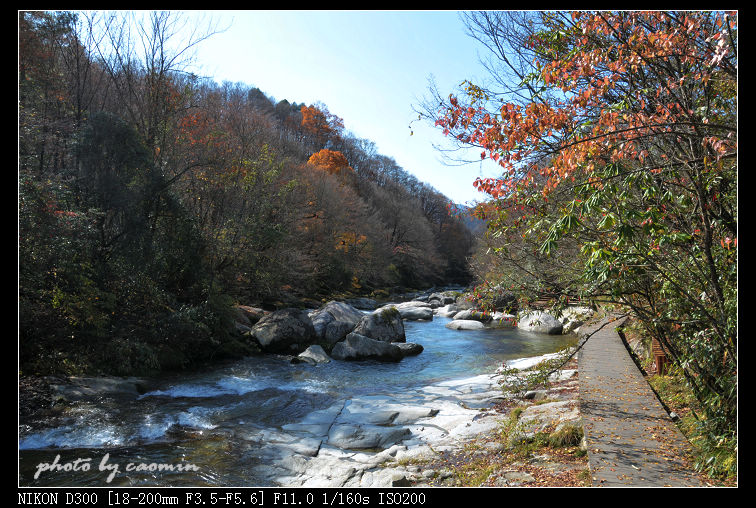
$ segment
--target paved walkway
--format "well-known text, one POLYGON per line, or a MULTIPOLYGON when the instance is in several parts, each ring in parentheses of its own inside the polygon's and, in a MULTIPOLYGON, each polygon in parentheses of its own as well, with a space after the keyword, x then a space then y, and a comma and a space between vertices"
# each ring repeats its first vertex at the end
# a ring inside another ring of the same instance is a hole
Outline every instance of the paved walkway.
POLYGON ((666 412, 631 357, 615 328, 624 322, 624 318, 608 317, 580 332, 583 337, 596 330, 578 353, 580 388, 580 409, 583 419, 593 486, 620 487, 665 487, 704 486, 682 458, 690 445, 666 412))

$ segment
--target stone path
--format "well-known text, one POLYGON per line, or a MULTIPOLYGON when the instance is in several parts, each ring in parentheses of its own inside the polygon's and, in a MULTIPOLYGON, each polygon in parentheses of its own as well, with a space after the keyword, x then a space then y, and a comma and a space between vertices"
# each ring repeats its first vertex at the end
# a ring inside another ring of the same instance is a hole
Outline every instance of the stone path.
POLYGON ((615 328, 625 321, 610 315, 597 323, 580 331, 583 338, 594 331, 578 354, 580 386, 579 400, 588 450, 588 459, 594 486, 619 487, 664 487, 705 486, 683 458, 691 446, 664 409, 631 357, 615 328))

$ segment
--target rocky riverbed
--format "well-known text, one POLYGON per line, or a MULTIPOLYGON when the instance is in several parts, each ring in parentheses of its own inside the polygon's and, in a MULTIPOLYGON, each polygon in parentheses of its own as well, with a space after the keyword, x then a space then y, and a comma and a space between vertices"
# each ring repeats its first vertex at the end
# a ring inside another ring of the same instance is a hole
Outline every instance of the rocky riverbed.
MULTIPOLYGON (((309 414, 299 421, 242 436, 247 448, 238 450, 242 455, 255 451, 254 461, 250 456, 250 474, 267 484, 293 487, 369 487, 486 485, 499 486, 548 484, 549 478, 562 484, 579 482, 584 462, 579 453, 565 453, 565 448, 544 449, 525 457, 516 450, 540 433, 552 432, 569 425, 580 426, 580 418, 576 403, 576 370, 568 368, 553 377, 553 383, 548 389, 527 392, 518 396, 507 395, 501 389, 501 382, 512 375, 511 371, 441 382, 396 394, 357 396, 309 414), (511 416, 518 415, 514 425, 511 416)), ((33 390, 38 404, 44 398, 75 400, 112 394, 127 395, 141 390, 137 379, 75 378, 44 389, 39 386, 33 390)), ((544 357, 511 363, 511 367, 526 369, 544 357)), ((26 384, 23 391, 32 389, 26 384)))
MULTIPOLYGON (((582 435, 582 422, 577 401, 578 390, 577 363, 573 360, 568 363, 562 371, 553 375, 548 387, 502 398, 492 403, 490 407, 480 409, 474 420, 466 424, 468 431, 433 449, 434 453, 425 455, 409 461, 398 460, 386 466, 391 469, 395 483, 416 487, 472 487, 558 487, 589 486, 588 466, 582 435)), ((512 363, 522 369, 522 374, 546 356, 512 363)), ((494 377, 499 384, 505 377, 498 374, 494 377)))
MULTIPOLYGON (((95 378, 51 379, 20 382, 20 447, 31 464, 61 445, 75 454, 101 449, 141 450, 155 455, 170 455, 174 441, 202 460, 201 480, 224 486, 238 483, 275 486, 356 487, 483 484, 488 485, 540 484, 535 467, 579 475, 580 453, 573 443, 550 452, 541 446, 538 458, 529 453, 525 464, 502 460, 563 429, 580 427, 574 395, 577 371, 571 367, 561 370, 550 388, 513 395, 503 393, 501 383, 519 378, 513 370, 479 374, 481 365, 503 353, 508 366, 524 370, 543 358, 536 351, 554 351, 565 339, 544 333, 519 332, 512 322, 494 322, 481 315, 464 316, 466 321, 481 320, 484 330, 454 330, 443 325, 454 321, 460 309, 450 309, 451 302, 392 304, 368 313, 333 302, 311 313, 288 311, 241 329, 270 353, 219 370, 160 382, 132 379, 95 378), (371 353, 377 342, 385 352, 371 353), (514 356, 520 350, 531 354, 514 356), (483 470, 473 473, 475 464, 483 470)), ((191 484, 192 478, 163 479, 160 485, 191 484)))

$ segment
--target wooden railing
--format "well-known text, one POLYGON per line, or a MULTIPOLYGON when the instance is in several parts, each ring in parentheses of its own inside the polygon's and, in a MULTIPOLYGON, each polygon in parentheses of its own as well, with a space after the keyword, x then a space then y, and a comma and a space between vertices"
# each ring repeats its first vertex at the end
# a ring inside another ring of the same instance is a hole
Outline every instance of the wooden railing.
MULTIPOLYGON (((535 309, 543 309, 551 306, 561 295, 545 295, 540 298, 534 301, 530 306, 535 309)), ((588 306, 592 303, 587 299, 582 298, 577 295, 568 295, 570 305, 584 305, 588 306)))

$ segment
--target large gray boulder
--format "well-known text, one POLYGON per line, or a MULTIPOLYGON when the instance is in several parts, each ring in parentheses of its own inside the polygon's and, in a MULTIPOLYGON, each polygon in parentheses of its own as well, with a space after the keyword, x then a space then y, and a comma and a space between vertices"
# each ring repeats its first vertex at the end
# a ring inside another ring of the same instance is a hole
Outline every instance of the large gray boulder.
POLYGON ((446 292, 441 293, 433 293, 429 296, 427 302, 434 308, 438 308, 450 304, 455 303, 456 298, 452 293, 446 292))
POLYGON ((329 313, 335 320, 349 322, 356 324, 361 320, 364 315, 362 312, 353 306, 344 302, 334 301, 330 301, 315 312, 320 313, 329 313))
POLYGON ((297 361, 303 361, 312 364, 328 363, 332 360, 323 349, 320 345, 311 345, 303 352, 298 355, 297 361))
POLYGON ((453 317, 454 315, 462 310, 455 304, 449 304, 442 307, 435 309, 436 315, 444 317, 453 317))
POLYGON ((397 304, 390 304, 377 309, 377 311, 381 311, 392 308, 396 309, 399 313, 402 319, 409 320, 433 320, 433 309, 429 304, 419 301, 411 301, 397 304))
POLYGON ((402 319, 420 321, 425 320, 425 321, 433 319, 433 309, 429 307, 414 307, 410 308, 398 309, 402 318, 402 319))
POLYGON ((526 331, 549 334, 561 334, 563 329, 562 323, 549 313, 538 310, 531 310, 518 313, 518 328, 526 331))
POLYGON ((364 315, 353 331, 353 332, 375 340, 387 342, 406 342, 404 326, 401 315, 396 308, 389 307, 377 310, 370 314, 364 315))
POLYGON ((424 349, 422 345, 415 343, 403 342, 405 343, 392 343, 392 345, 398 346, 402 353, 402 357, 411 356, 417 355, 421 353, 424 349))
POLYGON ((375 340, 355 332, 348 334, 345 340, 336 344, 331 353, 331 357, 338 360, 356 360, 373 359, 383 361, 398 361, 402 359, 404 355, 398 346, 387 341, 375 340))
POLYGON ((269 353, 297 354, 303 351, 309 346, 317 342, 317 336, 312 322, 307 312, 302 310, 291 308, 287 308, 272 312, 261 318, 252 328, 251 334, 258 343, 263 351, 269 353))
POLYGON ((452 319, 459 320, 472 320, 479 321, 485 323, 491 320, 491 315, 478 310, 472 309, 467 309, 459 312, 454 315, 452 319))
POLYGON ((486 328, 485 324, 481 322, 476 320, 460 319, 455 319, 444 326, 447 328, 457 330, 478 330, 486 328))
POLYGON ((334 320, 329 323, 325 328, 322 338, 322 344, 328 349, 332 348, 336 343, 341 341, 355 328, 355 324, 350 322, 334 320))
POLYGON ((331 347, 336 343, 344 339, 346 335, 354 329, 364 316, 364 314, 353 306, 343 302, 331 301, 326 304, 319 309, 310 313, 309 315, 312 321, 317 337, 323 342, 326 347, 331 347))

